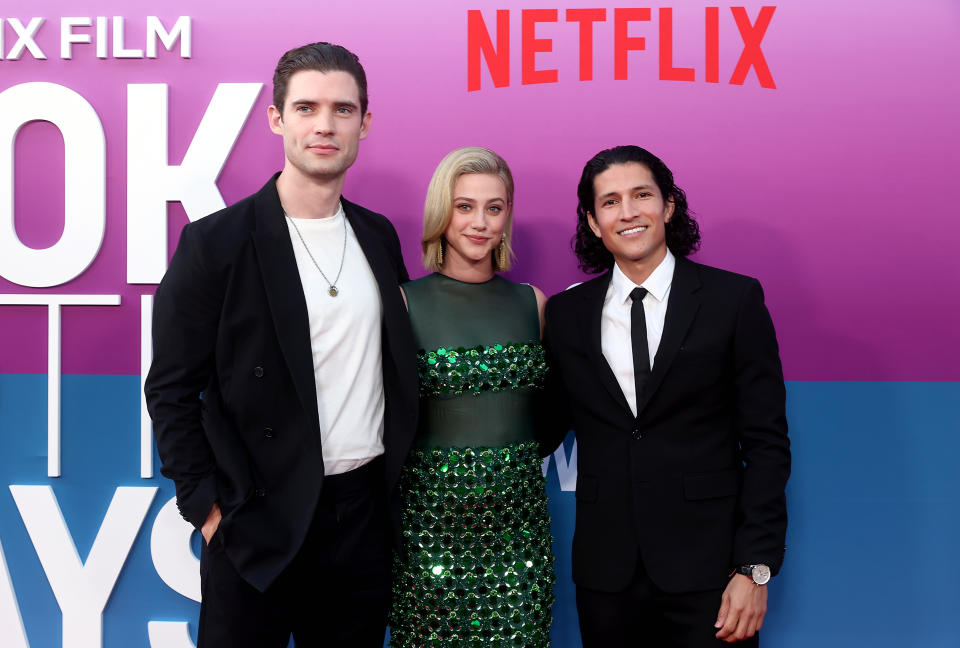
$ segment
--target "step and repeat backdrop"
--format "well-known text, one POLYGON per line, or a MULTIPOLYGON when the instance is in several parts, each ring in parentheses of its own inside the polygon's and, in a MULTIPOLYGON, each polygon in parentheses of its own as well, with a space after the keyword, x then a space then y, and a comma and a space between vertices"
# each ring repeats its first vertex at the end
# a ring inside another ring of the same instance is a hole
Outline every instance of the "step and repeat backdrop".
MULTIPOLYGON (((269 4, 39 0, 0 7, 0 646, 186 648, 194 645, 199 607, 198 538, 176 513, 172 484, 161 477, 140 389, 149 362, 151 301, 183 225, 252 193, 283 164, 282 143, 267 127, 272 71, 283 51, 317 39, 340 43, 358 53, 369 77, 372 128, 348 177, 344 195, 394 220, 412 277, 420 275, 419 240, 423 196, 434 166, 452 148, 468 145, 490 146, 510 162, 516 178, 515 238, 519 261, 509 276, 554 294, 583 279, 568 244, 574 231, 577 181, 585 161, 602 148, 629 143, 648 147, 672 167, 702 225, 703 247, 696 259, 760 278, 777 328, 786 378, 795 467, 788 491, 791 518, 785 567, 772 583, 763 643, 769 646, 958 646, 960 599, 960 470, 960 208, 955 197, 960 160, 960 6, 953 0, 903 2, 829 1, 630 3, 460 0, 317 2, 298 0, 269 4)), ((577 449, 572 437, 545 463, 557 558, 554 647, 580 647, 569 564, 577 449)))

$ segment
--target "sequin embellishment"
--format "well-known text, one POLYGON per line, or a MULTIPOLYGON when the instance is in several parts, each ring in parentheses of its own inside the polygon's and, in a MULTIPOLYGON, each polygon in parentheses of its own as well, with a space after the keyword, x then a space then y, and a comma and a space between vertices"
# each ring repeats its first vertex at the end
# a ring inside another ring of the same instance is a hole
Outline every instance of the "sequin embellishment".
POLYGON ((394 565, 394 596, 391 620, 391 644, 392 648, 493 646, 535 648, 548 648, 554 580, 552 544, 541 463, 535 443, 525 442, 499 447, 433 448, 413 451, 404 470, 403 552, 394 565))
POLYGON ((458 396, 465 393, 479 394, 485 391, 498 392, 503 390, 542 386, 547 372, 544 350, 539 343, 509 343, 485 346, 448 348, 442 347, 432 351, 420 350, 417 355, 421 397, 458 396))

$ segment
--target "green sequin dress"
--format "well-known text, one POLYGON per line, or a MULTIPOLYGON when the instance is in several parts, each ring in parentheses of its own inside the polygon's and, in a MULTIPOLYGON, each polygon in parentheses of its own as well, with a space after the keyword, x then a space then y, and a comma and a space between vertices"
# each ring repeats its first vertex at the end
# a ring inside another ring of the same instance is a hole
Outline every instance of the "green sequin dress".
POLYGON ((540 342, 536 299, 531 288, 496 276, 483 284, 464 283, 436 273, 404 285, 413 330, 417 339, 421 402, 418 441, 408 460, 401 482, 404 494, 403 547, 395 563, 391 640, 393 648, 490 646, 535 648, 548 647, 554 582, 552 545, 541 460, 533 436, 534 394, 543 384, 546 367, 540 342))

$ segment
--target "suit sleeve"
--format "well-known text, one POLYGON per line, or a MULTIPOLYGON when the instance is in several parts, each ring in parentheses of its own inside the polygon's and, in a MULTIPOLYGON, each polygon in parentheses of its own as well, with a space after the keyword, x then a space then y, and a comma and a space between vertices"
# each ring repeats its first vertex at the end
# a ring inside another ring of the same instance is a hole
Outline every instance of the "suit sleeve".
POLYGON ((196 528, 201 527, 217 497, 215 460, 201 423, 201 397, 214 372, 214 350, 222 296, 215 286, 205 266, 199 238, 188 225, 183 231, 176 251, 156 293, 153 314, 153 360, 145 384, 146 401, 154 426, 154 433, 162 465, 161 473, 175 482, 178 509, 182 516, 196 528))
POLYGON ((409 277, 402 254, 402 248, 395 227, 387 220, 390 233, 389 238, 392 253, 393 253, 396 266, 396 270, 399 284, 405 283, 409 281, 409 277))
POLYGON ((536 413, 535 437, 540 447, 540 454, 544 457, 555 451, 565 438, 570 428, 570 417, 567 397, 564 390, 560 368, 556 358, 553 342, 556 331, 556 308, 555 302, 551 299, 546 304, 544 317, 545 323, 542 343, 544 348, 547 366, 546 388, 538 392, 535 403, 536 413))
POLYGON ((785 388, 775 331, 758 281, 751 279, 740 303, 734 342, 737 427, 744 464, 743 483, 739 504, 742 522, 736 532, 734 547, 734 563, 738 565, 763 563, 769 565, 774 574, 779 570, 783 560, 787 522, 785 490, 791 462, 785 410, 785 388))

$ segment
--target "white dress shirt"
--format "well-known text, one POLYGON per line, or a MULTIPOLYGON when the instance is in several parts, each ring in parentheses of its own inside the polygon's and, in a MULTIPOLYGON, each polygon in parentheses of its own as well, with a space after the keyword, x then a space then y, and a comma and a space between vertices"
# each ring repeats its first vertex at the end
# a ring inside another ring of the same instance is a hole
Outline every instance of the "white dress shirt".
MULTIPOLYGON (((601 326, 601 346, 603 355, 614 374, 634 415, 637 413, 636 392, 632 351, 631 318, 632 299, 630 293, 637 286, 623 272, 618 265, 614 264, 610 283, 607 290, 602 309, 601 326)), ((664 324, 676 261, 671 252, 667 250, 665 258, 640 286, 648 291, 643 301, 649 357, 652 369, 663 332, 664 324)))
MULTIPOLYGON (((328 295, 329 285, 312 261, 289 218, 287 222, 307 306, 325 475, 332 475, 355 469, 383 453, 384 399, 381 354, 381 300, 378 285, 352 228, 346 221, 346 242, 342 273, 336 283, 339 293, 335 298, 328 295)), ((296 219, 296 224, 314 258, 331 281, 335 280, 344 248, 345 215, 341 205, 334 217, 314 219, 296 219)))

